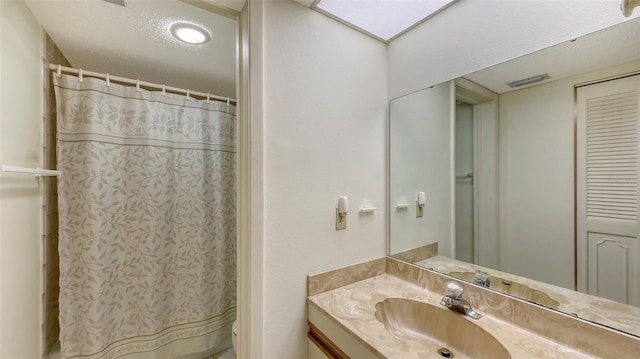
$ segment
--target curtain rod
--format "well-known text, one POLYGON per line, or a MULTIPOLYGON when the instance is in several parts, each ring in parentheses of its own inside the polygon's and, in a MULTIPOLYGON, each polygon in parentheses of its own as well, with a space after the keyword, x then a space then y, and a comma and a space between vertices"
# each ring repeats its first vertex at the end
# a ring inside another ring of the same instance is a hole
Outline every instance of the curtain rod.
POLYGON ((50 63, 48 68, 52 71, 56 71, 59 76, 62 72, 77 75, 97 78, 105 80, 128 84, 161 90, 173 93, 184 94, 188 97, 191 96, 196 96, 204 99, 230 103, 236 106, 237 100, 232 98, 213 95, 206 93, 191 91, 189 89, 185 89, 137 80, 101 73, 68 67, 50 63))

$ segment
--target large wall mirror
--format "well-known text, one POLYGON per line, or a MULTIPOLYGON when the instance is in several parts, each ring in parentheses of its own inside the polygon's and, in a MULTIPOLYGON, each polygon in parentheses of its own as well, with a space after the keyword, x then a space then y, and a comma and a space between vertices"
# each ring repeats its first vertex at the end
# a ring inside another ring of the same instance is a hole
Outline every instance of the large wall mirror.
POLYGON ((638 211, 640 156, 638 130, 640 123, 640 20, 633 19, 582 37, 392 100, 390 104, 389 168, 390 172, 390 254, 394 257, 635 335, 640 337, 640 226, 638 211))

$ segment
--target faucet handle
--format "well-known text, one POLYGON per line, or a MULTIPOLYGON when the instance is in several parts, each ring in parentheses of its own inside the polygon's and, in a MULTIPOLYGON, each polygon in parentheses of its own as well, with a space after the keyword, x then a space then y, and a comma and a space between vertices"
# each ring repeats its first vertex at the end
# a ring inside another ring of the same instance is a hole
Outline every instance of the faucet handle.
POLYGON ((457 299, 461 298, 463 293, 463 289, 461 285, 456 282, 450 281, 445 283, 445 288, 447 293, 447 297, 454 298, 452 299, 457 299))

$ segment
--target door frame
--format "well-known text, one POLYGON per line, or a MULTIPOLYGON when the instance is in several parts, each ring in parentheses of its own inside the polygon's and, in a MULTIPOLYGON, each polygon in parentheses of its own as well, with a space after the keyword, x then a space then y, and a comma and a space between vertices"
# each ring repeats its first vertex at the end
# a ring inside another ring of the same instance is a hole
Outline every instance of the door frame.
MULTIPOLYGON (((454 99, 463 101, 473 105, 473 128, 474 148, 473 161, 474 171, 473 175, 474 201, 473 207, 474 215, 474 262, 485 267, 499 268, 499 186, 499 113, 499 95, 465 78, 455 79, 455 94, 454 99)), ((452 231, 451 247, 455 249, 455 231, 452 231)), ((455 152, 451 164, 453 170, 455 170, 455 152)), ((452 179, 452 188, 455 188, 455 172, 452 179)), ((452 191, 452 201, 455 201, 454 192, 452 191)), ((454 213, 452 221, 455 225, 455 212, 454 213)), ((452 121, 455 125, 455 111, 452 121)))
POLYGON ((262 80, 263 76, 262 63, 263 44, 262 39, 263 11, 263 1, 247 1, 240 12, 206 0, 179 0, 200 8, 235 20, 237 28, 236 35, 237 50, 236 57, 236 73, 238 120, 238 165, 237 176, 238 180, 237 201, 237 305, 238 339, 236 351, 238 358, 254 358, 258 359, 263 357, 263 304, 264 300, 263 285, 264 222, 263 203, 264 196, 263 183, 263 163, 262 80))

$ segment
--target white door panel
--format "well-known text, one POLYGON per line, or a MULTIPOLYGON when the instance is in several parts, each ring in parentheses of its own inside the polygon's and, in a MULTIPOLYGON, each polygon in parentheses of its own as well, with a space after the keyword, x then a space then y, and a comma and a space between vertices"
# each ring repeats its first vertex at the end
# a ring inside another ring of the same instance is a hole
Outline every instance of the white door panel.
POLYGON ((637 254, 637 238, 617 236, 598 233, 588 233, 588 255, 589 271, 588 282, 589 292, 598 296, 624 303, 638 303, 638 279, 636 275, 638 271, 637 254))
POLYGON ((640 116, 640 76, 632 76, 578 88, 577 104, 578 110, 576 156, 577 251, 578 290, 630 304, 639 305, 638 267, 639 247, 637 243, 639 235, 638 204, 639 185, 638 176, 639 152, 638 135, 640 116))

